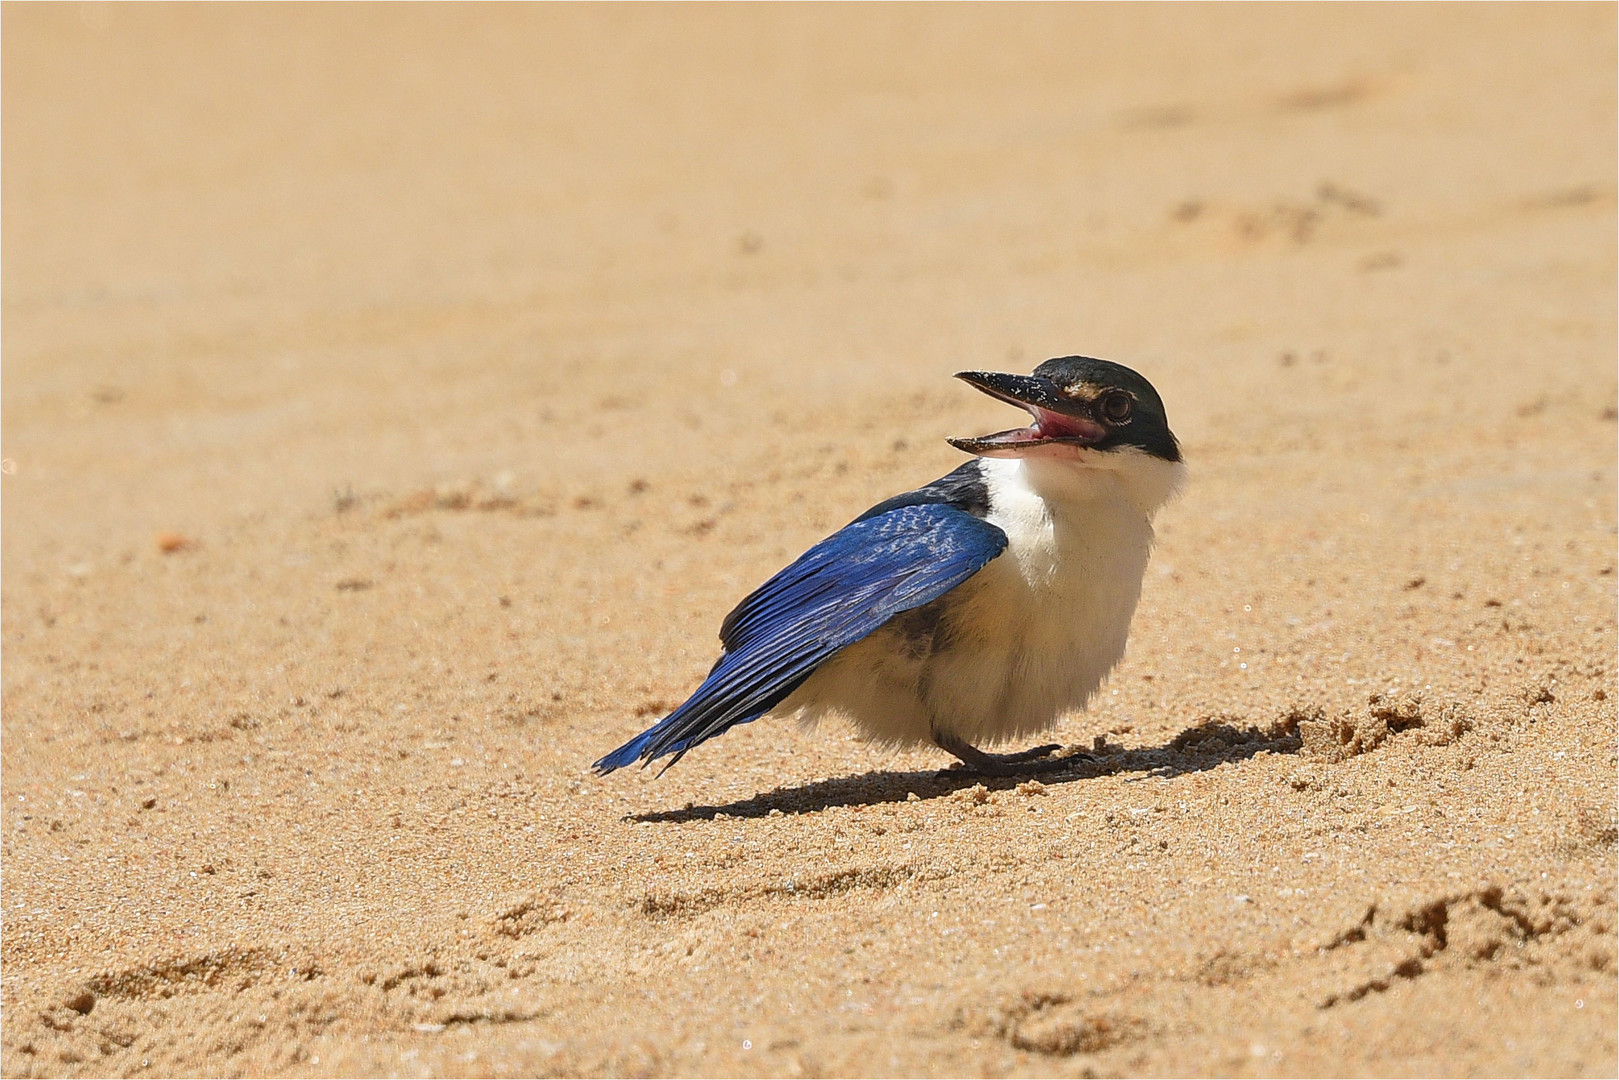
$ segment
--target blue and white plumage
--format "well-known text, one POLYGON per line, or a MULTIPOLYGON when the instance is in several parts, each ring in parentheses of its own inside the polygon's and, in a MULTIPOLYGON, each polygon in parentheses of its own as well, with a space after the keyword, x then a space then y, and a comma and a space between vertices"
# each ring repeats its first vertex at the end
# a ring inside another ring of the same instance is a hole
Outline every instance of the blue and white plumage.
POLYGON ((697 744, 768 713, 813 719, 842 714, 874 740, 893 745, 936 744, 984 773, 1060 767, 1049 746, 1013 755, 986 754, 977 746, 1040 732, 1087 702, 1122 656, 1151 546, 1153 515, 1174 493, 1185 470, 1157 394, 1145 379, 1123 366, 1084 356, 1046 361, 1030 376, 968 372, 959 376, 981 390, 1030 410, 1030 427, 952 443, 978 456, 939 481, 881 503, 811 549, 741 602, 721 626, 722 655, 693 696, 657 724, 595 763, 599 773, 672 755, 671 765, 697 744))

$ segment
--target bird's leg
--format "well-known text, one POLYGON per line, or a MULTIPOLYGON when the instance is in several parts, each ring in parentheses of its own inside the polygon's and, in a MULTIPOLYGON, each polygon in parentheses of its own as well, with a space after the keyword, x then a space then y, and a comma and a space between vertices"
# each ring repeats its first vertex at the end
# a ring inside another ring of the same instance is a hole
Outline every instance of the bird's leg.
POLYGON ((1048 756, 1063 748, 1058 744, 1047 744, 1016 753, 996 754, 979 750, 957 736, 935 729, 932 733, 935 744, 961 761, 969 771, 990 776, 1007 776, 1054 771, 1070 767, 1073 763, 1068 757, 1052 758, 1048 756))

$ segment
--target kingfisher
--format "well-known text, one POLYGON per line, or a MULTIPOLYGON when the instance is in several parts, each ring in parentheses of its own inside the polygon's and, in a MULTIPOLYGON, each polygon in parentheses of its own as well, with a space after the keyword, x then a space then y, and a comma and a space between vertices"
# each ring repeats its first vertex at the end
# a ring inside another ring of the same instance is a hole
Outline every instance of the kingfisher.
POLYGON ((956 378, 1031 415, 1028 426, 949 442, 974 457, 934 482, 880 502, 819 543, 742 600, 723 621, 719 636, 724 650, 694 694, 664 718, 593 764, 599 774, 668 757, 664 771, 699 744, 767 714, 809 721, 845 717, 874 742, 896 747, 933 746, 954 756, 970 772, 1001 777, 1071 767, 1057 743, 1004 754, 982 749, 1042 732, 1088 703, 1123 655, 1154 537, 1153 519, 1181 485, 1186 468, 1159 395, 1147 379, 1121 364, 1085 355, 1047 359, 1029 375, 968 370, 956 378))

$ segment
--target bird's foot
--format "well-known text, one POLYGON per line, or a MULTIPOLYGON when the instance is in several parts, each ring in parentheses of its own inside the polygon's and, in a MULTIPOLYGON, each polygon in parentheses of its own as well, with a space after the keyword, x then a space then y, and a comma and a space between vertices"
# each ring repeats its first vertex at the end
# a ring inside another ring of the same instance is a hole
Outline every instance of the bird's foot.
POLYGON ((959 771, 998 777, 1014 776, 1065 770, 1084 760, 1089 760, 1087 755, 1079 754, 1056 757, 1050 756, 1063 748, 1061 744, 1048 744, 1013 753, 998 754, 981 751, 958 738, 935 732, 934 739, 936 745, 957 757, 960 762, 959 771))
POLYGON ((992 754, 985 752, 979 752, 984 757, 1008 763, 1029 762, 1047 758, 1063 748, 1061 744, 1046 744, 1021 751, 1002 754, 992 754))

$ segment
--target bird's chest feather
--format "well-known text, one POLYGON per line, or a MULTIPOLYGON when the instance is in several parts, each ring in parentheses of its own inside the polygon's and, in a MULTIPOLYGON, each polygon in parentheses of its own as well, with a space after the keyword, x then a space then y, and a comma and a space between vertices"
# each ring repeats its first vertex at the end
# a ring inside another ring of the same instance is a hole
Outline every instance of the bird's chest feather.
POLYGON ((999 572, 984 583, 1017 609, 1015 618, 1032 629, 1062 635, 1124 634, 1135 605, 1153 537, 1150 521, 1102 479, 1099 483, 1052 495, 1033 490, 1016 476, 995 486, 989 519, 1006 533, 1009 543, 999 572))
POLYGON ((1105 483, 1053 497, 1030 488, 1015 475, 993 486, 988 519, 1007 533, 1008 550, 975 577, 951 615, 949 631, 928 663, 927 689, 935 711, 977 720, 978 734, 991 737, 1041 729, 1064 711, 1082 706, 1122 656, 1152 541, 1151 523, 1125 500, 1114 496, 1105 483))

